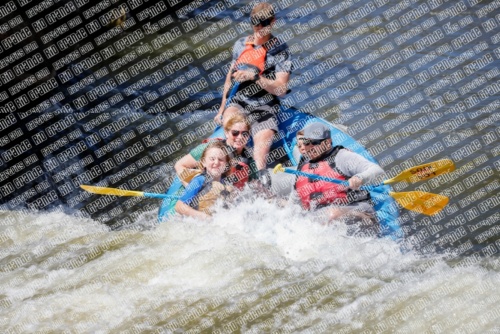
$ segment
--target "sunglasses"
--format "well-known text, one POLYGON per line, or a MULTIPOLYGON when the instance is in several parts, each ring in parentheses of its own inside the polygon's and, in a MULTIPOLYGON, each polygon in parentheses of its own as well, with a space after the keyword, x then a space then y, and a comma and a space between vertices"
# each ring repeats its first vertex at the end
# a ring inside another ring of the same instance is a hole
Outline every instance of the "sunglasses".
POLYGON ((230 131, 233 137, 237 137, 241 134, 243 137, 247 137, 249 136, 249 132, 247 131, 242 131, 232 130, 230 131))
POLYGON ((270 25, 272 21, 272 18, 262 18, 255 16, 251 17, 250 18, 251 23, 253 26, 257 26, 262 25, 262 27, 265 27, 270 25))
POLYGON ((301 141, 303 145, 312 145, 317 146, 315 145, 320 145, 325 139, 320 140, 316 140, 303 138, 299 138, 299 141, 301 141))

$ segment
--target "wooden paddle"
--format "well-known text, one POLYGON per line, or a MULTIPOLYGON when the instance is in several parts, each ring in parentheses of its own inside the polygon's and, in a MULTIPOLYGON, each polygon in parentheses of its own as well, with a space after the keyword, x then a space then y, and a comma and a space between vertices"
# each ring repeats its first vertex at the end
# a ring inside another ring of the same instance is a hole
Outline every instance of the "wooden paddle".
POLYGON ((137 191, 126 190, 114 188, 101 187, 85 185, 80 185, 80 187, 86 191, 97 194, 105 195, 124 196, 135 196, 153 198, 160 198, 175 199, 179 197, 164 194, 152 193, 137 191))
MULTIPOLYGON (((389 192, 389 195, 395 199, 397 203, 401 205, 405 209, 421 213, 427 215, 434 215, 441 211, 447 204, 449 200, 447 196, 419 191, 413 191, 411 192, 389 192)), ((378 186, 401 181, 408 181, 412 183, 422 180, 426 180, 434 177, 443 174, 453 171, 455 168, 453 161, 447 159, 437 161, 410 168, 403 171, 393 178, 386 180, 378 186)), ((283 168, 280 163, 273 170, 274 173, 283 172, 306 177, 313 179, 340 184, 345 186, 349 186, 349 182, 293 170, 294 169, 283 168)), ((361 189, 369 189, 377 186, 365 186, 361 189)))

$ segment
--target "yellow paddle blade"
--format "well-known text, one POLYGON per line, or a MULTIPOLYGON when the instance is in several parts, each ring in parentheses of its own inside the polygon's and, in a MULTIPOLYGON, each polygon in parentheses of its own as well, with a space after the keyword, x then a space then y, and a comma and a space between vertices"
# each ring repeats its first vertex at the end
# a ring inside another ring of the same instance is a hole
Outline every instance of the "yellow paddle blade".
POLYGON ((448 159, 444 159, 442 160, 436 161, 424 164, 407 169, 402 172, 393 178, 387 180, 382 183, 387 184, 396 182, 405 181, 412 183, 429 179, 437 176, 443 174, 451 172, 455 170, 455 166, 452 160, 448 159))
POLYGON ((104 195, 125 196, 144 196, 144 193, 139 191, 133 191, 120 189, 112 188, 101 187, 85 185, 80 185, 81 188, 87 191, 92 193, 104 195))
POLYGON ((275 166, 273 170, 273 173, 276 174, 279 172, 284 172, 285 170, 286 169, 282 167, 282 164, 279 164, 275 166))
POLYGON ((425 215, 432 215, 436 214, 442 210, 447 204, 449 200, 448 197, 442 195, 419 191, 413 191, 409 192, 390 192, 389 194, 405 209, 421 213, 425 215))

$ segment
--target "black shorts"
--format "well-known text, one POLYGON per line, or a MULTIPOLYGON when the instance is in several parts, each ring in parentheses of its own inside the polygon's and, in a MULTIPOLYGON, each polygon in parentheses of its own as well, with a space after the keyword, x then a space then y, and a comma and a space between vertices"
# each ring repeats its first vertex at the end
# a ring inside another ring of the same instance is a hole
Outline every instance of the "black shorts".
POLYGON ((245 108, 242 104, 247 104, 241 103, 231 102, 227 107, 233 107, 237 108, 240 112, 248 118, 251 126, 251 133, 252 137, 260 131, 269 129, 274 131, 276 134, 278 131, 278 121, 276 117, 275 112, 271 107, 267 105, 255 108, 256 109, 249 110, 249 108, 245 108))

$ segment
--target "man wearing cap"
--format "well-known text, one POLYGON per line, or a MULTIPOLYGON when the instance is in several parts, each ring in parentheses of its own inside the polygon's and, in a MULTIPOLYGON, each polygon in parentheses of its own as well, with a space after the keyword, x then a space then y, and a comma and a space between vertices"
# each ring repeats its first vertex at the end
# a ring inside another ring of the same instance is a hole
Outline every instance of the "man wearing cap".
POLYGON ((366 218, 375 219, 375 212, 370 200, 369 191, 359 190, 360 186, 373 181, 378 176, 384 173, 381 167, 369 161, 359 154, 350 151, 340 146, 333 146, 330 129, 325 124, 317 122, 304 127, 302 142, 304 153, 304 158, 298 166, 298 170, 303 172, 341 180, 346 180, 350 183, 348 187, 331 182, 316 180, 301 176, 297 178, 295 186, 303 207, 308 210, 328 207, 328 220, 341 219, 350 215, 366 218))
POLYGON ((251 122, 251 133, 254 143, 254 149, 253 156, 257 166, 262 183, 270 187, 270 179, 266 167, 266 159, 269 152, 274 134, 278 131, 278 124, 275 113, 279 111, 279 98, 285 95, 292 68, 292 64, 287 44, 282 42, 271 34, 271 29, 275 22, 274 8, 268 3, 257 3, 252 10, 250 20, 253 30, 253 35, 237 40, 233 49, 233 61, 226 78, 221 106, 215 118, 216 122, 223 125, 237 112, 246 115, 251 122), (228 101, 229 93, 232 89, 232 79, 237 86, 236 92, 228 101))

